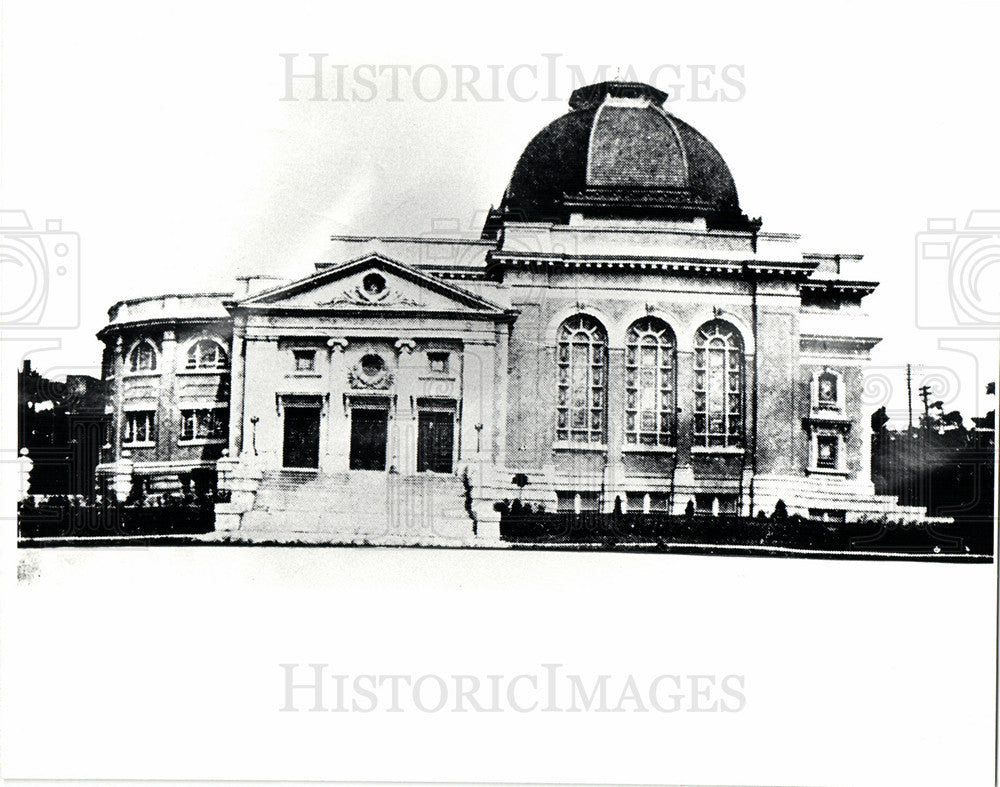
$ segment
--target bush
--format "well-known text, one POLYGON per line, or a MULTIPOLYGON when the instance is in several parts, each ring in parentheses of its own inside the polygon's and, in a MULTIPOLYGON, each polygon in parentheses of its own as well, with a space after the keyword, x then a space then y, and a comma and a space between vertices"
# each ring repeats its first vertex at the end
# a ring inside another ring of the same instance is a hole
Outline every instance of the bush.
POLYGON ((215 528, 214 502, 209 499, 164 498, 152 500, 149 505, 122 504, 97 498, 89 501, 78 498, 50 497, 39 503, 30 498, 18 505, 18 535, 22 538, 49 537, 69 537, 166 535, 170 534, 185 535, 207 533, 215 528))
POLYGON ((594 511, 545 513, 514 501, 505 501, 496 508, 501 513, 500 530, 502 539, 516 543, 592 544, 610 548, 632 545, 648 545, 665 551, 671 544, 776 547, 843 551, 896 551, 914 554, 934 552, 993 554, 992 527, 976 527, 965 524, 903 526, 878 520, 846 523, 813 521, 798 515, 780 517, 760 513, 753 518, 735 515, 699 516, 687 511, 682 517, 662 513, 622 513, 618 510, 605 514, 594 511))

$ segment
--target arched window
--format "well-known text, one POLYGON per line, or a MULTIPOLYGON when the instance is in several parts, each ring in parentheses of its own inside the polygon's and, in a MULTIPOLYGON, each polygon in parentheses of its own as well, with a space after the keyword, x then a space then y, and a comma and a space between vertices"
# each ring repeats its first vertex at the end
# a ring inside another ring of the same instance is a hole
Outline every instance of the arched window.
POLYGON ((634 323, 628 331, 625 362, 626 378, 625 433, 627 444, 651 446, 668 446, 674 444, 675 402, 675 388, 674 339, 670 328, 661 320, 650 317, 634 323))
POLYGON ((576 443, 603 443, 606 439, 606 418, 607 336, 603 327, 590 316, 579 315, 566 320, 559 329, 557 351, 558 380, 557 421, 557 440, 576 443))
POLYGON ((743 443, 743 343, 739 332, 730 324, 717 319, 701 327, 696 335, 694 365, 694 445, 708 447, 741 447, 743 443))
POLYGON ((189 347, 187 354, 186 369, 225 369, 228 365, 228 357, 222 346, 214 340, 204 339, 196 342, 189 347))
POLYGON ((155 371, 158 366, 158 355, 155 348, 151 342, 147 340, 143 340, 134 346, 129 354, 128 361, 128 368, 129 372, 148 372, 155 371))

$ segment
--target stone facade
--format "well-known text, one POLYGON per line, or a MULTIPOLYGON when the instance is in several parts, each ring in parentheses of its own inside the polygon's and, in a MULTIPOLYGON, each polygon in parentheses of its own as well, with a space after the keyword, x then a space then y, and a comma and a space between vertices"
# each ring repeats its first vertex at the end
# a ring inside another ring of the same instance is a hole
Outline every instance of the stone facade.
POLYGON ((198 295, 169 295, 119 302, 109 312, 109 323, 98 335, 105 343, 102 369, 108 388, 109 434, 98 471, 100 478, 113 480, 116 494, 165 494, 214 486, 215 463, 226 446, 230 392, 229 360, 232 338, 232 322, 222 303, 223 293, 198 295), (202 412, 217 413, 219 426, 210 434, 189 422, 202 412), (201 350, 215 351, 214 359, 201 350))
POLYGON ((797 235, 766 232, 739 212, 732 180, 711 143, 661 109, 661 95, 642 85, 609 83, 583 89, 570 115, 583 160, 578 178, 563 160, 556 171, 543 171, 566 136, 543 131, 522 157, 500 209, 492 211, 480 239, 332 237, 330 259, 304 278, 266 288, 250 278, 230 294, 150 298, 116 304, 102 333, 113 425, 101 471, 119 492, 141 478, 147 493, 176 491, 191 482, 193 471, 216 469, 230 500, 218 506, 219 528, 238 537, 288 537, 392 543, 493 543, 498 539, 496 501, 518 498, 556 510, 628 510, 756 514, 784 501, 789 511, 828 521, 883 514, 918 520, 924 513, 874 495, 869 469, 868 416, 862 408, 862 371, 877 340, 868 330, 861 300, 874 289, 859 255, 804 253, 797 235), (631 112, 642 114, 643 145, 629 145, 631 112), (658 144, 668 150, 649 175, 644 157, 658 144))

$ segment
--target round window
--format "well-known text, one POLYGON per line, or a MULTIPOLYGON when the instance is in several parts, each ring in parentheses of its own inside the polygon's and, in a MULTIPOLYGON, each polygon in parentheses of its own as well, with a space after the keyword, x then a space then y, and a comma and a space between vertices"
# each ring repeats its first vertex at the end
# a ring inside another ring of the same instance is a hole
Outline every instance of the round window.
POLYGON ((365 293, 371 296, 376 296, 381 294, 386 288, 386 282, 383 276, 377 273, 373 272, 368 274, 364 277, 362 285, 365 293))
POLYGON ((367 377, 374 377, 383 371, 385 367, 384 361, 380 356, 373 354, 367 354, 361 360, 361 372, 367 377))

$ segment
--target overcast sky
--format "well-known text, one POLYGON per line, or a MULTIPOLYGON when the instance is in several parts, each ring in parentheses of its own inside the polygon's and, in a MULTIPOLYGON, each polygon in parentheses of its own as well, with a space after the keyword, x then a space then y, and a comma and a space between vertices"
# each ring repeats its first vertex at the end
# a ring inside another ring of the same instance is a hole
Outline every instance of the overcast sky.
POLYGON ((874 9, 871 4, 828 7, 669 3, 555 7, 533 4, 277 4, 14 2, 3 4, 1 161, 3 208, 25 210, 37 230, 51 217, 80 237, 79 328, 55 328, 71 314, 75 284, 54 276, 49 313, 21 347, 61 346, 32 356, 37 369, 56 375, 97 369, 101 347, 94 337, 113 301, 143 295, 231 288, 232 276, 256 272, 299 277, 328 255, 330 233, 419 235, 444 226, 477 231, 484 211, 498 202, 521 149, 540 128, 564 112, 572 88, 602 75, 651 79, 673 97, 668 108, 710 138, 731 166, 746 214, 763 217, 765 229, 801 233, 807 250, 864 253, 865 275, 883 283, 866 301, 886 339, 876 350, 870 402, 887 395, 891 412, 905 413, 905 363, 914 363, 914 383, 940 384, 937 397, 968 415, 994 406, 980 391, 996 376, 996 332, 983 329, 983 313, 998 310, 997 240, 980 243, 969 271, 981 273, 978 330, 942 328, 942 313, 949 320, 947 280, 917 268, 916 239, 930 218, 956 218, 958 230, 945 235, 955 249, 971 242, 964 228, 970 210, 998 209, 997 5, 989 3, 874 9), (298 54, 292 64, 300 74, 313 68, 308 53, 324 53, 324 101, 311 101, 313 86, 298 79, 287 102, 283 53, 298 54), (921 318, 915 307, 917 291, 936 294, 921 318))

